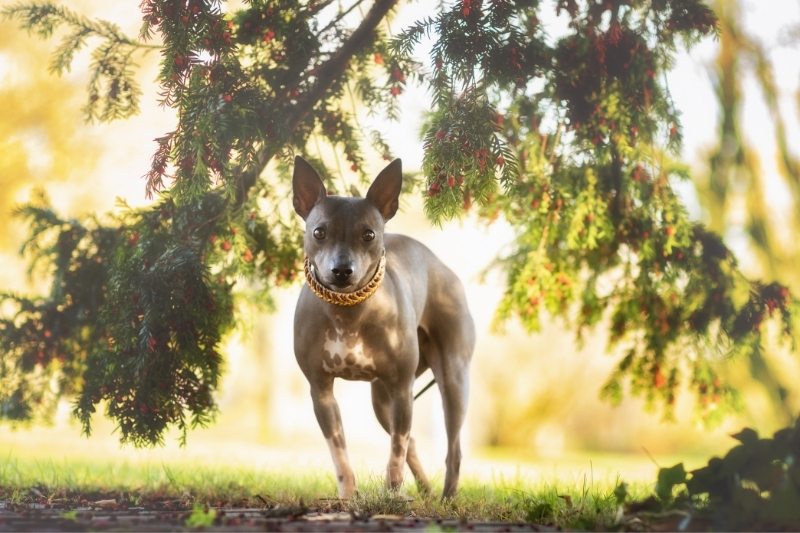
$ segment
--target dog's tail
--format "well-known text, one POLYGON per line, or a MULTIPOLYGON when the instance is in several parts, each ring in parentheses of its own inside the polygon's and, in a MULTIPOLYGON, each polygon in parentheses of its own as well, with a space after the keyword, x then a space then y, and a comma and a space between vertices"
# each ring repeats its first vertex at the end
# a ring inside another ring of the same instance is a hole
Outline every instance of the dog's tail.
POLYGON ((435 378, 434 378, 423 388, 417 393, 415 395, 413 399, 413 400, 417 400, 420 396, 433 386, 436 382, 435 378))

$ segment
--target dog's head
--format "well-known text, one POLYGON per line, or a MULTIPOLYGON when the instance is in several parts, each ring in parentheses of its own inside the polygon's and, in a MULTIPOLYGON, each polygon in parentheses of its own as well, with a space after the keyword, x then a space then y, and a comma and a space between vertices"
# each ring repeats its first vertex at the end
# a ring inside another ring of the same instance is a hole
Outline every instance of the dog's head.
POLYGON ((311 165, 299 156, 295 158, 293 180, 293 204, 296 211, 306 222, 304 250, 314 267, 318 279, 323 285, 341 292, 353 292, 367 284, 374 274, 384 251, 384 224, 396 214, 402 181, 401 159, 396 159, 382 170, 371 185, 365 198, 328 196, 323 183, 311 165))

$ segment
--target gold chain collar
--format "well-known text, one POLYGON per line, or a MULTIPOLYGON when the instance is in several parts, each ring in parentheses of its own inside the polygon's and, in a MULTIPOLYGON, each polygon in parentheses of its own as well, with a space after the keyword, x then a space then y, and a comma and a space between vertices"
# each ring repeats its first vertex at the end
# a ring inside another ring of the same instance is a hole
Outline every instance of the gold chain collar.
POLYGON ((346 293, 332 290, 322 285, 317 279, 310 260, 307 256, 304 262, 304 269, 307 284, 314 294, 322 300, 331 304, 343 306, 354 306, 366 300, 376 292, 382 281, 385 273, 386 255, 385 257, 385 250, 379 262, 377 270, 371 280, 363 287, 357 291, 346 293))

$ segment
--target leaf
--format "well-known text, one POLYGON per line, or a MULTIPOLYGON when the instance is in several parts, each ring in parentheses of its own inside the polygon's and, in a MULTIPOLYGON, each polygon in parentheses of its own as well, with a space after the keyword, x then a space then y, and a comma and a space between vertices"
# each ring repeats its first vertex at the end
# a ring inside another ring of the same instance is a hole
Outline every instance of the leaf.
POLYGON ((773 491, 779 488, 784 484, 786 477, 781 463, 777 462, 759 462, 744 471, 744 477, 756 483, 761 491, 773 491))
POLYGON ((730 435, 743 444, 747 445, 751 445, 758 441, 758 433, 751 428, 744 428, 738 433, 730 435))
POLYGON ((690 494, 695 495, 710 493, 720 494, 726 490, 727 483, 727 479, 723 473, 723 460, 717 457, 713 457, 709 461, 707 466, 691 471, 691 478, 687 480, 686 484, 690 494))
POLYGON ((799 522, 800 524, 800 493, 796 487, 792 486, 787 486, 785 488, 775 491, 766 503, 765 515, 767 516, 779 526, 789 529, 796 529, 799 522))
POLYGON ((92 503, 93 508, 106 509, 114 509, 118 507, 116 499, 105 499, 103 500, 99 500, 92 503))
POLYGON ((185 522, 187 527, 194 528, 203 528, 212 526, 216 517, 216 510, 206 508, 205 506, 196 503, 193 507, 191 514, 187 517, 185 522))
POLYGON ((673 488, 678 485, 686 482, 686 472, 683 463, 679 463, 669 468, 662 468, 659 470, 656 484, 656 493, 660 500, 667 502, 672 499, 673 488))
POLYGON ((740 476, 743 468, 749 463, 754 456, 754 446, 737 445, 727 453, 723 459, 722 472, 729 477, 740 476))
POLYGON ((752 521, 758 514, 760 509, 763 505, 764 501, 760 496, 757 491, 751 488, 738 487, 732 494, 732 499, 738 512, 733 517, 739 523, 752 523, 752 521))

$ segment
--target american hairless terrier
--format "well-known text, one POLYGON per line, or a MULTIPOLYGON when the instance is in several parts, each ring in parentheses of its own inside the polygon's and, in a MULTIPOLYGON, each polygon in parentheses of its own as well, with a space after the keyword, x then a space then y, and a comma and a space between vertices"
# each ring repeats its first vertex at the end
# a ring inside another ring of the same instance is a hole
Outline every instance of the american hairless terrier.
POLYGON ((296 358, 309 383, 315 415, 329 447, 337 475, 339 498, 349 498, 355 493, 355 477, 348 460, 340 413, 333 392, 334 377, 371 382, 372 404, 379 423, 392 436, 386 481, 387 487, 396 491, 403 481, 404 462, 408 463, 420 490, 427 493, 431 488, 419 461, 410 432, 412 419, 412 387, 416 377, 430 367, 441 393, 448 443, 443 498, 450 498, 456 494, 461 457, 460 432, 465 416, 468 393, 468 368, 475 341, 474 325, 466 304, 464 289, 456 275, 420 242, 406 236, 384 233, 384 224, 396 214, 402 179, 401 161, 397 158, 379 173, 364 198, 329 196, 316 171, 303 159, 296 156, 293 178, 293 206, 306 223, 304 242, 306 282, 299 296, 294 319, 294 347, 296 358))

